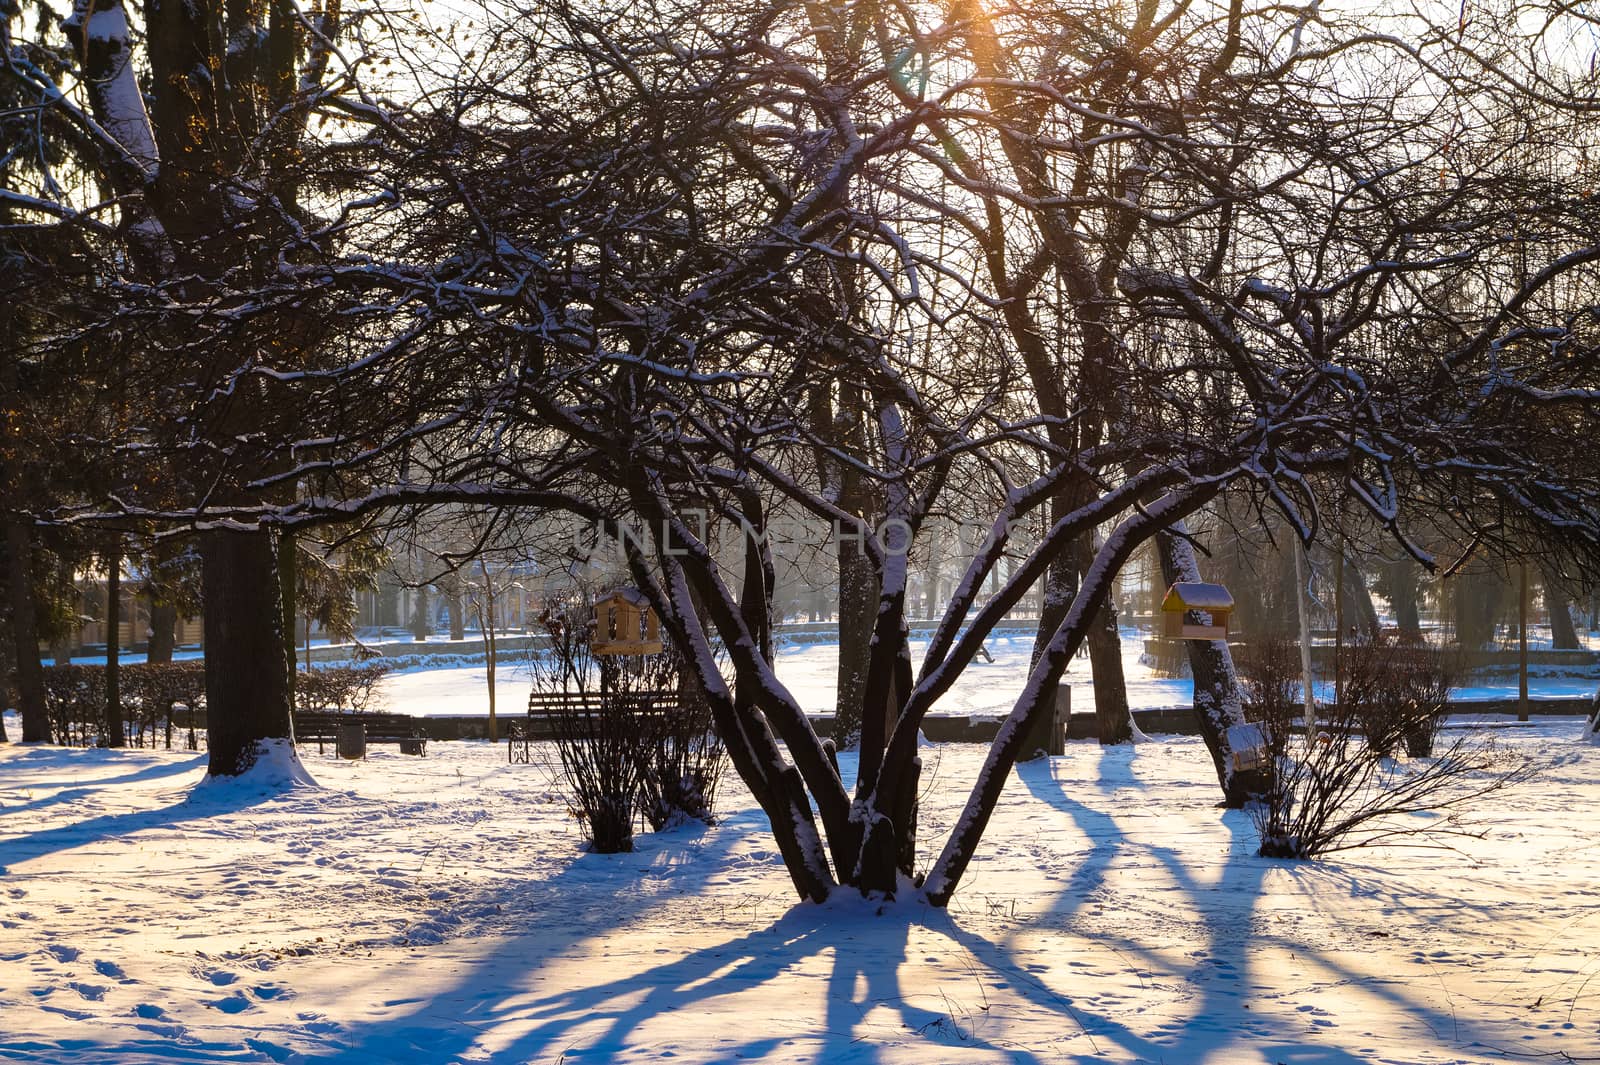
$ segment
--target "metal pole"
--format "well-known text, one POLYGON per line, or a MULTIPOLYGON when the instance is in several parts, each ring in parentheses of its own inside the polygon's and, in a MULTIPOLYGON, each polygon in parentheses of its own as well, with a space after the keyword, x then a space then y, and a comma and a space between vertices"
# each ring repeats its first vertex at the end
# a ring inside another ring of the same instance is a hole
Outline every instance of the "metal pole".
POLYGON ((1295 563, 1297 582, 1297 609, 1299 625, 1304 705, 1304 720, 1308 737, 1315 725, 1313 686, 1314 679, 1312 667, 1311 640, 1308 615, 1308 591, 1304 547, 1296 537, 1295 563))
POLYGON ((1342 706, 1343 663, 1342 658, 1344 623, 1344 575, 1345 569, 1344 538, 1341 532, 1338 548, 1339 553, 1336 560, 1335 615, 1335 706, 1342 706))

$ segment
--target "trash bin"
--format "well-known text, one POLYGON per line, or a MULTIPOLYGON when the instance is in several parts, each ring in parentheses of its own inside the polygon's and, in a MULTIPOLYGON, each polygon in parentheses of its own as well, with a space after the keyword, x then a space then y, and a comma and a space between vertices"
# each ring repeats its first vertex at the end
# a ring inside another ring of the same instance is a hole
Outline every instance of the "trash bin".
POLYGON ((365 759, 366 741, 365 724, 358 723, 340 724, 338 733, 337 752, 342 759, 365 759))

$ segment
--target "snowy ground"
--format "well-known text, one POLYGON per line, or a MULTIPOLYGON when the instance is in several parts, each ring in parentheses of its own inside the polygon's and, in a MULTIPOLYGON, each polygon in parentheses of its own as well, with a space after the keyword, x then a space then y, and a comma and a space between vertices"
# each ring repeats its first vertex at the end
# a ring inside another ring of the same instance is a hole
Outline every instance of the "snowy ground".
MULTIPOLYGON (((1032 636, 1019 633, 992 637, 986 644, 993 661, 975 660, 936 705, 935 714, 1001 716, 1009 712, 1025 683, 1033 641, 1032 636)), ((415 668, 384 677, 378 689, 386 707, 431 717, 487 714, 487 672, 482 664, 444 668, 415 668)), ((809 714, 829 714, 834 708, 838 644, 819 642, 781 647, 777 657, 777 673, 809 714)), ((1123 662, 1129 702, 1133 708, 1176 707, 1192 704, 1192 682, 1187 678, 1157 677, 1142 660, 1144 634, 1134 629, 1123 629, 1123 662)), ((1529 678, 1532 699, 1592 697, 1597 687, 1596 679, 1561 675, 1558 671, 1538 670, 1529 678)), ((496 680, 497 709, 501 714, 523 712, 531 686, 526 667, 513 662, 499 665, 496 680)), ((1473 681, 1453 692, 1453 699, 1467 701, 1517 698, 1517 680, 1514 675, 1473 681)), ((1073 658, 1062 681, 1072 686, 1074 709, 1087 712, 1094 708, 1091 672, 1088 657, 1073 658)), ((910 641, 914 663, 919 663, 928 641, 918 638, 910 641)), ((1333 700, 1332 680, 1317 685, 1319 698, 1333 700)))
MULTIPOLYGON (((1110 750, 1074 743, 1064 757, 1024 765, 1007 790, 980 857, 948 914, 904 904, 879 915, 856 901, 797 907, 750 797, 730 785, 718 827, 643 836, 634 855, 583 854, 554 776, 544 766, 506 766, 503 752, 483 743, 433 743, 425 760, 380 749, 356 764, 307 756, 318 785, 275 795, 228 785, 195 789, 203 762, 184 753, 0 747, 0 1059, 33 1062, 297 1061, 937 1063, 941 1062, 1400 1063, 1600 1060, 1600 852, 1591 814, 1600 802, 1600 746, 1577 742, 1579 720, 1562 718, 1500 733, 1507 744, 1551 763, 1543 778, 1478 810, 1489 836, 1447 850, 1363 851, 1300 867, 1256 858, 1248 818, 1219 810, 1204 750, 1191 738, 1110 750)), ((925 840, 938 839, 965 795, 983 748, 951 745, 926 750, 925 840)))

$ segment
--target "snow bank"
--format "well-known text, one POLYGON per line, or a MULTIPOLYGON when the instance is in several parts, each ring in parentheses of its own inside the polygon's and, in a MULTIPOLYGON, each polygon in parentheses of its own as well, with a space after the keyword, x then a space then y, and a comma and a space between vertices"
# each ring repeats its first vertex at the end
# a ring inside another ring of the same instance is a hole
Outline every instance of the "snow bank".
POLYGON ((191 795, 195 800, 235 800, 241 797, 255 795, 268 796, 296 789, 320 787, 298 756, 292 743, 285 739, 258 740, 256 762, 245 772, 233 777, 208 775, 195 786, 191 795))

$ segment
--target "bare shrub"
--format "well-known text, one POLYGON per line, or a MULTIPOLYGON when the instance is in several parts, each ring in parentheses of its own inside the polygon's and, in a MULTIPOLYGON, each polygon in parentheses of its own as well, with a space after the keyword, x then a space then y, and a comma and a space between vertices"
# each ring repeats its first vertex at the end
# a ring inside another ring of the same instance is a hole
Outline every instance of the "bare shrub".
POLYGON ((650 719, 652 742, 640 776, 642 814, 655 831, 691 820, 713 825, 716 787, 725 767, 726 750, 715 730, 709 703, 699 683, 670 647, 651 661, 652 683, 657 692, 675 692, 677 698, 658 702, 650 719))
POLYGON ((706 697, 671 647, 657 654, 640 656, 596 656, 591 647, 595 624, 589 605, 576 601, 547 609, 541 619, 549 646, 529 660, 535 691, 555 698, 543 698, 576 812, 592 848, 600 853, 632 850, 633 825, 640 817, 656 831, 691 819, 713 824, 716 787, 726 763, 725 747, 715 731, 706 697))
POLYGON ((1425 649, 1388 647, 1375 650, 1347 680, 1342 705, 1320 708, 1314 721, 1302 722, 1303 710, 1288 694, 1281 664, 1264 674, 1278 680, 1262 684, 1258 706, 1274 739, 1276 775, 1260 801, 1251 807, 1263 857, 1305 859, 1356 847, 1407 841, 1442 832, 1469 834, 1456 814, 1477 799, 1530 777, 1533 764, 1500 751, 1491 741, 1466 734, 1440 754, 1401 761, 1391 756, 1402 743, 1412 750, 1432 749, 1443 714, 1449 672, 1440 656, 1425 649), (1412 815, 1448 811, 1450 816, 1419 822, 1412 815))
POLYGON ((1344 697, 1369 745, 1378 755, 1390 756, 1403 746, 1411 757, 1430 757, 1442 723, 1454 677, 1453 661, 1441 652, 1415 643, 1402 643, 1394 638, 1383 637, 1346 646, 1343 657, 1344 697))
POLYGON ((622 661, 593 655, 591 648, 594 626, 592 612, 580 601, 546 609, 540 620, 550 645, 547 652, 529 657, 535 691, 557 697, 546 704, 564 775, 573 795, 573 807, 592 850, 601 853, 631 852, 642 771, 653 745, 649 716, 637 695, 641 688, 622 661))
POLYGON ((343 710, 362 712, 376 709, 378 704, 377 684, 391 669, 386 661, 370 661, 360 665, 313 668, 296 672, 294 680, 295 708, 302 711, 343 710))

